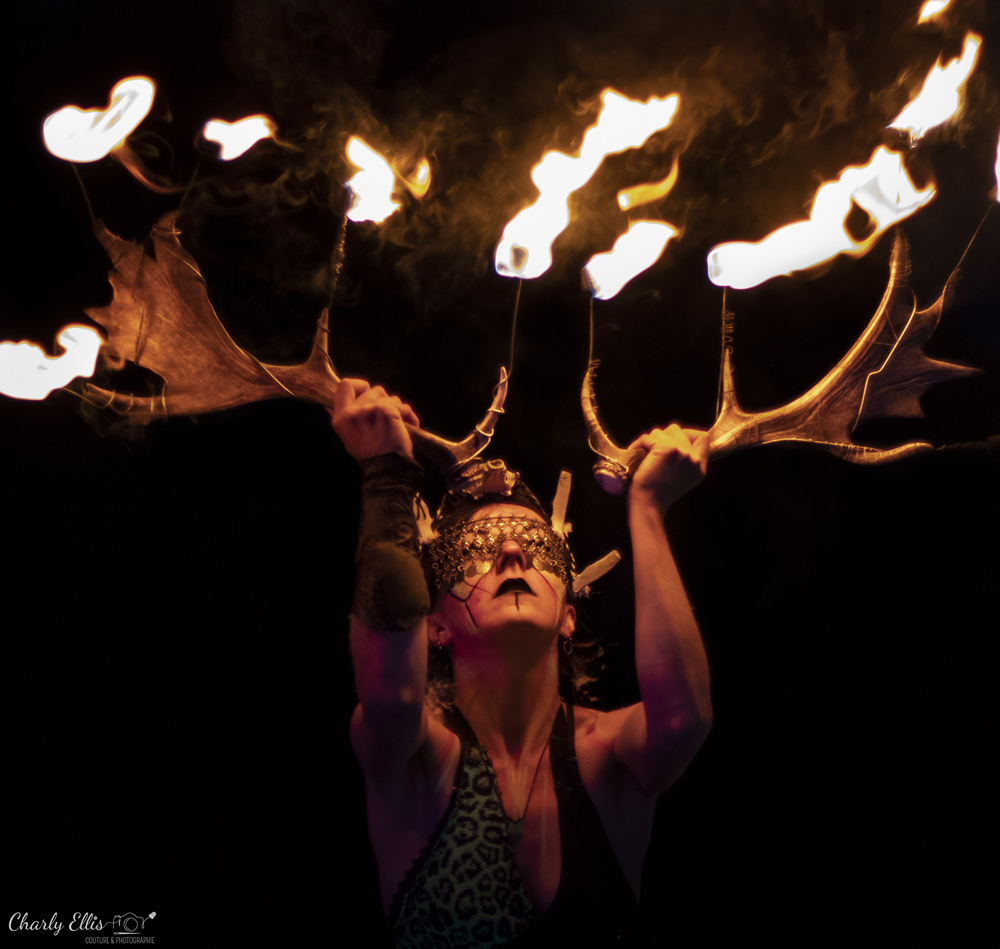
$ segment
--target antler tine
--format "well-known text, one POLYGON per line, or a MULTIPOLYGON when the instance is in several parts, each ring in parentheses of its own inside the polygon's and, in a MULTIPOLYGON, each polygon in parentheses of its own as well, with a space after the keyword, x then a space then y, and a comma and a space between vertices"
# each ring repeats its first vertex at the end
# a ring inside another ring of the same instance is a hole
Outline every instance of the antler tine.
MULTIPOLYGON (((723 351, 718 418, 709 432, 711 456, 720 457, 733 451, 781 441, 813 445, 853 463, 871 464, 893 461, 934 448, 929 442, 915 442, 884 450, 853 443, 851 435, 858 424, 865 419, 883 417, 922 417, 919 397, 930 385, 979 371, 973 368, 931 359, 921 350, 941 318, 958 278, 955 270, 935 304, 919 312, 908 288, 909 260, 907 241, 898 231, 893 249, 888 286, 877 311, 849 352, 808 392, 784 406, 762 412, 748 413, 739 406, 735 391, 731 344, 726 334, 723 351)), ((626 452, 614 445, 600 427, 593 399, 592 375, 597 363, 592 363, 584 381, 582 400, 592 448, 604 460, 595 467, 595 475, 609 493, 621 494, 644 452, 626 452)))
POLYGON ((644 456, 645 452, 641 450, 628 450, 618 447, 605 432, 598 418, 593 383, 594 376, 599 364, 598 360, 590 361, 581 390, 581 402, 588 433, 588 441, 591 448, 602 460, 595 465, 593 469, 595 478, 606 492, 617 495, 624 493, 634 472, 634 468, 644 456))
POLYGON ((891 259, 889 283, 879 307, 859 339, 825 377, 802 396, 783 406, 763 412, 749 413, 740 408, 735 394, 731 345, 725 348, 722 371, 722 402, 719 416, 710 432, 710 452, 716 456, 770 442, 788 441, 815 445, 848 461, 867 464, 893 461, 934 448, 927 442, 913 442, 887 450, 855 444, 850 436, 862 418, 923 416, 918 397, 935 383, 978 371, 967 367, 928 358, 921 349, 938 322, 957 279, 957 271, 951 275, 937 303, 919 313, 908 287, 910 264, 907 241, 898 230, 891 259))
MULTIPOLYGON (((331 407, 340 381, 328 352, 329 312, 325 307, 318 320, 310 355, 303 364, 288 366, 264 364, 238 346, 224 328, 208 298, 205 282, 193 258, 180 246, 175 211, 163 217, 152 230, 153 254, 147 254, 140 246, 111 234, 99 221, 94 227, 115 268, 109 276, 115 294, 110 306, 85 311, 110 334, 103 351, 116 360, 130 360, 160 375, 165 380, 161 396, 139 398, 86 383, 82 395, 95 404, 142 421, 173 415, 200 414, 258 401, 289 396, 331 407)), ((477 456, 488 445, 507 392, 507 373, 503 370, 489 411, 474 431, 462 442, 451 442, 429 432, 407 425, 416 450, 448 472, 477 456)))
POLYGON ((408 426, 415 450, 432 462, 447 476, 476 457, 489 445, 499 416, 504 412, 504 404, 508 387, 508 376, 505 368, 501 367, 499 381, 493 392, 493 401, 484 418, 462 442, 456 443, 450 442, 422 429, 414 429, 408 426))

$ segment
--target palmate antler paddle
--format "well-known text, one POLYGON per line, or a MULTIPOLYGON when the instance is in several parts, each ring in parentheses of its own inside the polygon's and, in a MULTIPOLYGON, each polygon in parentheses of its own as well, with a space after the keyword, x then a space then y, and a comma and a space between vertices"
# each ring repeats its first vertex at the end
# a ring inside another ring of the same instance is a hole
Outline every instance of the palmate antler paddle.
MULTIPOLYGON (((814 445, 851 462, 870 464, 891 461, 934 448, 927 442, 910 443, 884 450, 853 443, 852 434, 859 423, 865 419, 896 417, 923 418, 919 397, 930 387, 945 380, 979 372, 973 368, 932 359, 922 349, 937 325, 959 279, 957 270, 951 274, 937 302, 920 312, 908 287, 909 269, 908 244, 901 232, 897 232, 891 260, 889 283, 881 304, 860 338, 824 378, 803 395, 784 406, 752 414, 741 409, 735 395, 731 344, 724 347, 719 415, 710 431, 710 452, 713 457, 771 442, 787 441, 814 445)), ((594 468, 595 476, 606 492, 622 494, 646 451, 621 449, 609 438, 598 420, 593 383, 597 361, 590 363, 582 386, 581 400, 592 450, 602 459, 594 468)))
MULTIPOLYGON (((151 230, 151 251, 111 234, 99 220, 94 231, 115 266, 108 276, 115 294, 110 305, 85 311, 109 333, 102 351, 112 364, 120 367, 127 360, 159 374, 165 382, 160 396, 138 398, 85 383, 82 394, 88 401, 139 420, 204 413, 258 401, 290 396, 331 407, 339 380, 328 352, 328 309, 322 310, 310 355, 304 363, 291 366, 264 364, 238 346, 225 330, 209 300, 205 282, 194 259, 180 246, 175 211, 164 216, 151 230)), ((507 374, 503 369, 488 413, 464 441, 453 443, 422 429, 408 427, 416 451, 449 474, 480 454, 490 441, 507 392, 507 374)))

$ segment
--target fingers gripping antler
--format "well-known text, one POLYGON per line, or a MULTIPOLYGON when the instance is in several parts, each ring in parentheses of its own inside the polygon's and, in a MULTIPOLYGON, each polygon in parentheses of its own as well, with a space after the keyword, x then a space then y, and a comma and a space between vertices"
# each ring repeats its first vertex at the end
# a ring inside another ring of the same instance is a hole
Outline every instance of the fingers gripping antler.
MULTIPOLYGON (((724 346, 720 411, 710 433, 710 451, 713 457, 771 442, 790 441, 815 445, 849 461, 868 464, 892 461, 933 448, 929 443, 910 443, 886 450, 855 444, 850 437, 861 420, 884 417, 923 417, 918 398, 933 384, 979 371, 973 368, 932 359, 924 354, 922 347, 936 327, 957 283, 958 270, 951 275, 939 299, 930 307, 918 312, 908 285, 909 259, 907 243, 901 232, 897 234, 892 256, 889 283, 881 304, 860 338, 830 372, 808 392, 787 405, 754 414, 741 409, 735 396, 731 345, 724 346)), ((623 493, 644 453, 619 449, 605 434, 597 418, 592 379, 596 363, 591 363, 584 381, 581 399, 593 449, 603 458, 595 467, 595 476, 610 493, 623 493)))
MULTIPOLYGON (((292 366, 264 364, 238 346, 224 328, 208 298, 205 282, 194 259, 180 246, 175 211, 164 216, 152 229, 152 253, 109 232, 100 221, 95 223, 95 233, 115 266, 109 277, 115 294, 109 306, 85 311, 108 332, 109 338, 102 350, 114 366, 129 360, 160 375, 165 383, 160 396, 138 398, 86 384, 82 395, 93 403, 140 420, 177 415, 200 414, 262 400, 289 396, 330 406, 339 381, 328 352, 328 309, 322 310, 309 357, 304 363, 292 366)), ((453 443, 430 433, 407 425, 416 450, 447 472, 476 457, 488 444, 505 399, 508 377, 503 369, 491 407, 478 427, 463 442, 453 443)))

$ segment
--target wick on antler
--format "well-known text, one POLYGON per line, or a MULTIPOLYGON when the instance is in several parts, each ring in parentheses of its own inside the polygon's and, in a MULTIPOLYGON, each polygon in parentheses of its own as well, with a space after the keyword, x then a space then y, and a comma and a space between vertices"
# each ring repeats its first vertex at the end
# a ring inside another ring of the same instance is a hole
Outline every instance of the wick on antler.
MULTIPOLYGON (((857 425, 868 418, 923 417, 919 400, 924 391, 942 381, 974 373, 980 370, 929 358, 922 348, 938 324, 957 281, 958 269, 951 274, 939 299, 930 307, 919 311, 908 287, 909 267, 908 245, 901 232, 897 232, 891 263, 889 284, 880 306, 857 342, 823 379, 802 396, 782 407, 750 414, 738 406, 732 364, 732 343, 724 322, 731 317, 724 304, 723 357, 717 418, 710 431, 710 451, 713 457, 772 442, 789 441, 814 445, 851 462, 871 464, 897 460, 934 447, 926 442, 908 443, 888 450, 855 444, 851 437, 857 425)), ((595 467, 595 476, 608 493, 622 494, 644 453, 620 449, 605 433, 597 417, 592 378, 597 363, 591 361, 580 396, 593 450, 603 459, 595 467)))

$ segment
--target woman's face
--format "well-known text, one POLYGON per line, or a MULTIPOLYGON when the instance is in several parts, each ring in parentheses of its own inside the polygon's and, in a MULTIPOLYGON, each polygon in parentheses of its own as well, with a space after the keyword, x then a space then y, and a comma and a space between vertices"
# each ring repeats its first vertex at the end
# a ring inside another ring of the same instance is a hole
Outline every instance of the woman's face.
POLYGON ((550 559, 544 535, 551 530, 536 513, 519 505, 504 503, 477 508, 466 524, 469 530, 462 535, 462 576, 441 597, 431 633, 432 641, 445 646, 455 638, 469 637, 471 643, 505 630, 520 635, 571 636, 575 621, 575 608, 566 602, 567 588, 550 559))

